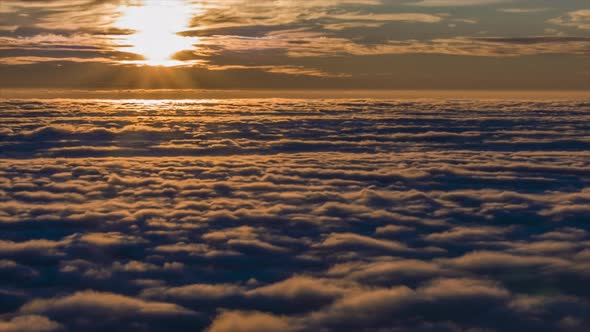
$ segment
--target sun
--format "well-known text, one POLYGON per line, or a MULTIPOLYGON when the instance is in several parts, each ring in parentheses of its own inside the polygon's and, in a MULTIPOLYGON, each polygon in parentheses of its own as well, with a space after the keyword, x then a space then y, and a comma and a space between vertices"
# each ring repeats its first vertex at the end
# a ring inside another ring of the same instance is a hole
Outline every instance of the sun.
POLYGON ((139 3, 122 7, 122 15, 115 24, 118 28, 134 30, 134 33, 121 38, 121 45, 129 51, 143 56, 146 60, 134 61, 132 63, 156 66, 173 66, 180 65, 184 63, 170 58, 179 51, 192 49, 198 38, 179 36, 178 32, 186 30, 195 9, 178 0, 146 0, 139 3))

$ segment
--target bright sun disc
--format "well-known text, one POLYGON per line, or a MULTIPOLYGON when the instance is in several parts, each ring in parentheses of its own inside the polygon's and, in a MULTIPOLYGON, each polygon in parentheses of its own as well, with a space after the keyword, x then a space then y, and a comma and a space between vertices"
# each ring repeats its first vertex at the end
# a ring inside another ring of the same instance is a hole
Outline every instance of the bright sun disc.
POLYGON ((196 38, 180 36, 176 33, 186 30, 192 13, 189 7, 178 1, 171 0, 167 1, 145 1, 140 4, 122 8, 123 14, 115 25, 120 28, 133 30, 136 32, 124 37, 122 41, 127 46, 129 51, 144 56, 146 60, 132 62, 134 63, 158 66, 174 66, 182 63, 171 58, 175 53, 185 50, 192 49, 196 38))

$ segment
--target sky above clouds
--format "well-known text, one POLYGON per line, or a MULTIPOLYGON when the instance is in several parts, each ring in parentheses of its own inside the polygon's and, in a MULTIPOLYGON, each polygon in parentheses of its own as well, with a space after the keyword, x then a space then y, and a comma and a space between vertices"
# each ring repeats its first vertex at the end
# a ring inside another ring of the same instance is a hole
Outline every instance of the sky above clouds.
POLYGON ((231 0, 105 1, 85 0, 21 1, 3 0, 0 5, 0 88, 101 88, 110 89, 133 88, 277 88, 424 89, 447 88, 518 89, 583 89, 589 86, 590 11, 587 1, 497 0, 472 1, 452 0, 329 0, 304 1, 282 0, 231 0))

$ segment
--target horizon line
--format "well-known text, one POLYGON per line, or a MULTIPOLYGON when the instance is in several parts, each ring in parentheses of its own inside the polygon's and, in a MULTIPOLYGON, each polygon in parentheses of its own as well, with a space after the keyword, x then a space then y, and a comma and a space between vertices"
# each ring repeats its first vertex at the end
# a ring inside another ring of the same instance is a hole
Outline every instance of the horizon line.
POLYGON ((8 89, 0 89, 0 99, 96 99, 113 100, 136 99, 164 99, 177 100, 200 99, 259 99, 263 98, 284 99, 353 99, 357 98, 372 99, 503 99, 541 99, 545 100, 554 99, 590 99, 590 90, 558 90, 530 89, 512 90, 490 89, 313 89, 174 89, 63 89, 41 88, 10 88, 8 89))

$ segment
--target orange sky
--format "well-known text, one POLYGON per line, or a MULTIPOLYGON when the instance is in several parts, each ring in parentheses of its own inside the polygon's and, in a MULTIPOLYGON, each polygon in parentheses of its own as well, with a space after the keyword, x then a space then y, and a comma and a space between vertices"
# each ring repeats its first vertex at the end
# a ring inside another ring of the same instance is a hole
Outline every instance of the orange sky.
POLYGON ((5 0, 0 3, 0 88, 105 89, 399 89, 583 90, 590 88, 590 64, 588 53, 590 46, 590 13, 584 0, 553 2, 534 0, 484 0, 474 1, 452 0, 328 0, 306 1, 187 0, 103 1, 81 0, 19 1, 5 0))

